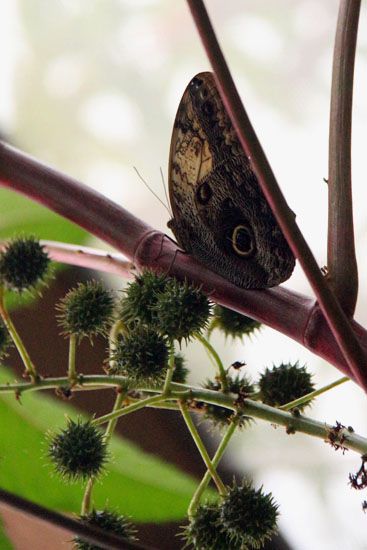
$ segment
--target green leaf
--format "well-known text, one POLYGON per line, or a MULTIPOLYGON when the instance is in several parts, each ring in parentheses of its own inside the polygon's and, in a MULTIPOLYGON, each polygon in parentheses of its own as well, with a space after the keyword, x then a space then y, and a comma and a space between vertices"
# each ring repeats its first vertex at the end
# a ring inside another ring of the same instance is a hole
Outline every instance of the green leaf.
POLYGON ((14 550, 13 546, 9 540, 5 532, 4 528, 3 523, 0 516, 0 546, 1 550, 14 550))
POLYGON ((85 240, 88 234, 76 224, 72 223, 35 202, 23 196, 5 189, 0 189, 0 239, 5 239, 10 238, 20 233, 35 235, 37 238, 51 240, 60 240, 77 244, 82 244, 85 240))
MULTIPOLYGON (((82 484, 67 484, 56 475, 47 457, 47 441, 45 431, 65 427, 65 414, 75 419, 79 413, 68 404, 61 403, 38 392, 29 392, 24 394, 19 403, 12 394, 0 394, 0 486, 45 506, 67 512, 79 512, 84 489, 82 484)), ((99 508, 108 505, 140 522, 159 522, 180 520, 185 516, 188 505, 196 486, 195 481, 175 467, 139 449, 136 445, 117 437, 111 441, 112 460, 108 463, 106 474, 97 482, 93 493, 94 505, 99 508)), ((3 367, 0 371, 0 382, 11 381, 11 375, 3 367)))

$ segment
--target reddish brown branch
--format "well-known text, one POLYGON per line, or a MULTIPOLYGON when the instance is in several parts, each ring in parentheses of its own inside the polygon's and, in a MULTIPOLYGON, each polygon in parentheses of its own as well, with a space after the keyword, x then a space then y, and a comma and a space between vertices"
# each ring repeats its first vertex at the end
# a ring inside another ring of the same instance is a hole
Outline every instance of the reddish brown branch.
MULTIPOLYGON (((353 377, 329 329, 314 300, 281 287, 260 291, 251 291, 238 288, 207 269, 193 258, 179 251, 177 245, 162 233, 155 231, 122 208, 71 178, 47 167, 19 151, 0 143, 0 185, 21 193, 47 206, 75 223, 81 223, 86 230, 108 242, 130 259, 140 268, 145 267, 171 273, 181 279, 185 278, 203 285, 214 300, 241 313, 246 314, 272 327, 307 347, 339 368, 344 374, 353 377)), ((367 332, 356 324, 355 329, 364 348, 367 348, 367 332)))
POLYGON ((2 185, 23 194, 66 218, 89 231, 89 232, 107 242, 123 253, 129 258, 133 258, 135 248, 137 240, 152 231, 151 227, 105 197, 74 179, 63 174, 39 162, 22 152, 0 141, 0 177, 2 185))
POLYGON ((350 323, 326 282, 307 243, 297 225, 293 214, 286 202, 255 132, 246 113, 218 42, 203 2, 199 0, 187 0, 205 49, 214 71, 220 93, 228 113, 235 128, 244 151, 251 159, 252 165, 265 196, 293 252, 299 261, 314 291, 323 313, 346 360, 355 378, 366 391, 367 389, 367 372, 366 355, 355 337, 350 323))
POLYGON ((354 241, 351 170, 351 138, 354 65, 360 8, 360 0, 342 0, 340 4, 334 48, 331 96, 329 141, 328 212, 328 280, 343 309, 347 315, 353 316, 356 304, 358 292, 358 273, 354 241))

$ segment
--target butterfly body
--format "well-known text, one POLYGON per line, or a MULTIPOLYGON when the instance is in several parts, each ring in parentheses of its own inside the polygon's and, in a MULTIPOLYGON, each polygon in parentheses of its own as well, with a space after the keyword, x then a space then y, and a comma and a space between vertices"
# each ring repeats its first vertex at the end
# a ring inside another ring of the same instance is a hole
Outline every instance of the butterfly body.
POLYGON ((211 269, 240 287, 256 289, 274 286, 290 277, 296 261, 268 205, 223 105, 212 74, 205 72, 194 77, 185 91, 176 116, 171 143, 169 171, 169 188, 173 217, 168 224, 181 247, 211 269))

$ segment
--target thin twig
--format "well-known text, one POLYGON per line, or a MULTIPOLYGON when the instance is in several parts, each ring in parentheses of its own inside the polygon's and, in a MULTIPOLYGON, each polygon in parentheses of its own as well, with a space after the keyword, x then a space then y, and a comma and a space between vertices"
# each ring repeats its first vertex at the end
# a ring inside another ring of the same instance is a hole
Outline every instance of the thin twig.
POLYGON ((0 285, 0 315, 16 347, 24 365, 25 369, 25 374, 31 377, 32 382, 36 381, 38 378, 37 370, 29 355, 29 354, 10 316, 5 304, 4 287, 0 285))
MULTIPOLYGON (((109 252, 79 245, 75 245, 68 243, 45 240, 40 240, 40 243, 50 258, 53 261, 96 270, 104 272, 111 273, 126 277, 132 276, 134 269, 133 263, 127 260, 122 254, 114 252, 109 252)), ((0 242, 0 251, 5 249, 6 241, 0 242)))
POLYGON ((352 317, 355 309, 358 292, 358 272, 354 240, 351 169, 351 139, 354 65, 360 8, 361 0, 341 0, 339 10, 334 49, 331 94, 329 139, 328 211, 328 253, 327 258, 328 280, 345 313, 352 317))
POLYGON ((257 176, 260 186, 293 252, 301 264, 318 300, 320 307, 351 370, 362 387, 367 391, 367 363, 365 354, 354 334, 351 325, 327 284, 307 243, 296 223, 293 213, 288 206, 276 180, 272 170, 245 110, 229 70, 202 0, 187 0, 205 49, 214 71, 219 90, 228 113, 235 128, 244 151, 251 159, 252 166, 257 176))
POLYGON ((216 470, 210 458, 207 450, 203 442, 191 417, 187 404, 183 401, 179 401, 178 403, 183 417, 190 434, 193 439, 208 470, 221 496, 225 496, 227 494, 227 490, 224 484, 216 470))
MULTIPOLYGON (((225 433, 216 451, 214 456, 211 461, 214 468, 218 468, 217 467, 224 453, 228 446, 229 442, 231 438, 234 433, 238 423, 234 420, 230 424, 225 433)), ((193 517, 200 502, 201 496, 202 496, 210 481, 211 477, 209 470, 207 470, 196 490, 189 505, 188 510, 188 516, 189 518, 193 517)))

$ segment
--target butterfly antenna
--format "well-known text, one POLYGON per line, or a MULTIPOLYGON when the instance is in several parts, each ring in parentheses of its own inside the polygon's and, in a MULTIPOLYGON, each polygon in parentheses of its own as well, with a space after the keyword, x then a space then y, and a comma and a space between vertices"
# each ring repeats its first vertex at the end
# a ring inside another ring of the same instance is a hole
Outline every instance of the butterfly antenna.
POLYGON ((171 211, 169 206, 170 204, 167 193, 167 191, 165 183, 163 171, 161 166, 160 169, 161 179, 165 196, 167 205, 167 209, 170 213, 170 214, 173 219, 173 214, 171 211))
POLYGON ((136 173, 140 179, 149 190, 164 207, 168 212, 171 217, 172 215, 166 204, 164 204, 164 203, 151 187, 148 184, 141 175, 136 167, 133 167, 136 173))

